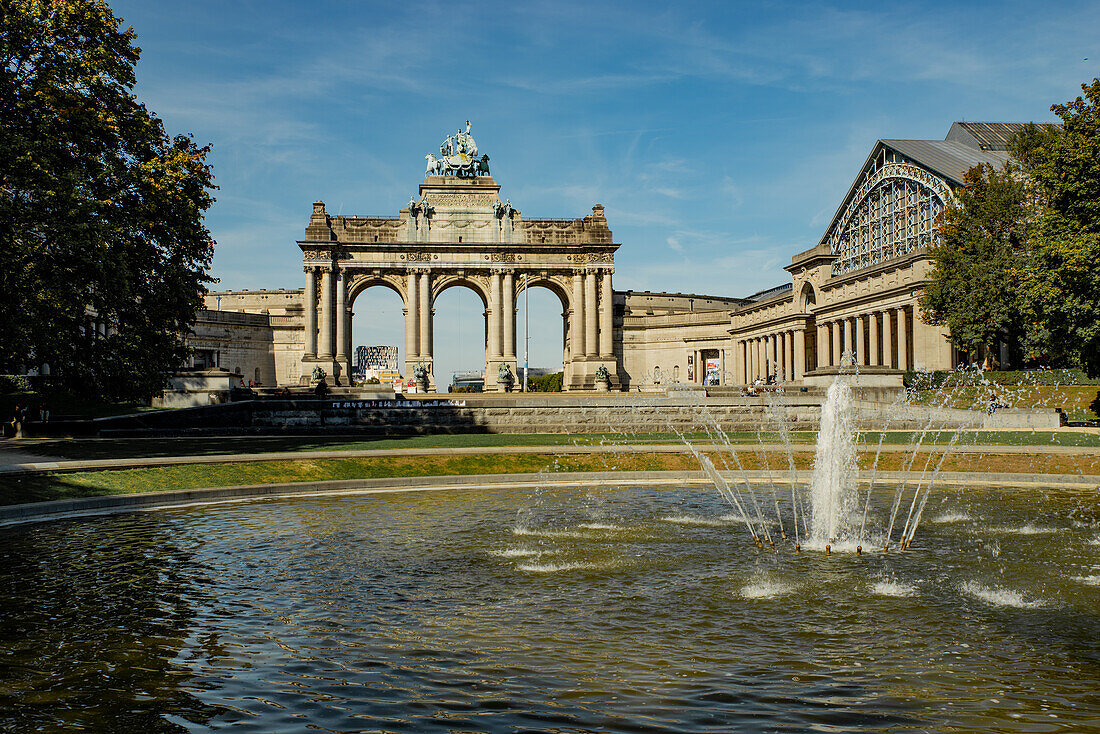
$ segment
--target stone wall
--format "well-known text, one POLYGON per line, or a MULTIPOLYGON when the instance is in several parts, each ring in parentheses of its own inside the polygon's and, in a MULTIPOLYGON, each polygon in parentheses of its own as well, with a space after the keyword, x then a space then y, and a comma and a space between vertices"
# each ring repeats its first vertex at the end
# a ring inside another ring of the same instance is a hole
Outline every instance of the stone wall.
POLYGON ((301 290, 211 292, 204 298, 206 309, 198 312, 193 334, 187 340, 192 350, 214 350, 217 355, 216 365, 235 373, 239 371, 246 384, 250 381, 267 386, 299 384, 301 377, 301 358, 303 346, 303 315, 301 290))
MULTIPOLYGON (((624 315, 617 325, 616 340, 621 369, 620 373, 625 389, 646 391, 663 390, 674 384, 702 384, 701 361, 706 353, 717 353, 722 366, 721 372, 726 373, 729 343, 730 313, 727 309, 703 311, 685 311, 648 315, 624 315), (689 376, 689 356, 692 369, 689 376)), ((720 384, 730 384, 729 375, 723 374, 720 384)))

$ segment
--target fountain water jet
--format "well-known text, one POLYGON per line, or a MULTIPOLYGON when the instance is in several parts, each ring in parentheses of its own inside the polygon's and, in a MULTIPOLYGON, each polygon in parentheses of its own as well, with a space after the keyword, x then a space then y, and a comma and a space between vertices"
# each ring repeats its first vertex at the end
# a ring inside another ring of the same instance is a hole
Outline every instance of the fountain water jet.
POLYGON ((841 376, 829 386, 821 411, 821 418, 815 453, 814 466, 809 488, 811 521, 809 543, 819 546, 832 539, 849 539, 849 522, 857 505, 857 461, 851 388, 841 376))

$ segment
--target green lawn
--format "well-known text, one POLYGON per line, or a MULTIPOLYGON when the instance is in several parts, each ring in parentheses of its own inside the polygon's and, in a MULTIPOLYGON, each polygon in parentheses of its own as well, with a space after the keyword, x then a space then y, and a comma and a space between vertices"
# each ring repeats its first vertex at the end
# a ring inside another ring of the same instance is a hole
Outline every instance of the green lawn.
MULTIPOLYGON (((640 434, 456 434, 392 438, 259 437, 83 439, 30 440, 0 445, 42 455, 70 459, 96 459, 183 456, 208 456, 278 452, 347 451, 411 448, 480 448, 524 446, 570 446, 681 443, 680 437, 671 433, 646 433, 640 434)), ((965 445, 1053 446, 1100 447, 1100 436, 1074 431, 1053 432, 1049 431, 969 431, 961 434, 957 443, 965 445)), ((736 445, 781 442, 780 435, 769 432, 737 432, 729 434, 729 440, 736 445)), ((890 431, 882 439, 885 444, 909 444, 917 434, 911 431, 890 431)), ((927 444, 944 444, 950 442, 955 433, 943 431, 926 434, 921 442, 927 444)), ((815 432, 797 432, 790 436, 792 443, 801 445, 812 444, 816 439, 815 432)), ((862 443, 876 444, 880 441, 880 432, 867 432, 858 437, 862 443)), ((712 438, 701 432, 686 435, 693 443, 710 442, 712 438)))
MULTIPOLYGON (((1000 399, 1015 408, 1062 408, 1070 421, 1097 420, 1100 416, 1100 387, 1093 385, 995 385, 994 389, 1000 399)), ((963 387, 918 391, 914 397, 914 401, 923 404, 935 404, 947 407, 977 410, 984 410, 989 402, 990 387, 963 387)))
MULTIPOLYGON (((477 454, 418 456, 373 456, 333 459, 312 459, 305 455, 288 460, 237 463, 193 464, 55 474, 45 473, 0 475, 0 505, 49 500, 224 486, 417 476, 470 475, 493 473, 552 474, 562 472, 638 471, 699 472, 699 464, 690 453, 650 453, 636 449, 612 453, 565 455, 549 451, 532 454, 477 454)), ((986 454, 950 452, 942 465, 943 471, 1072 474, 1100 474, 1100 460, 1097 456, 1068 453, 1035 455, 1027 454, 997 454, 995 446, 986 454)), ((744 449, 737 454, 741 466, 748 471, 769 468, 786 471, 787 454, 780 449, 767 452, 744 449)), ((908 451, 878 454, 872 450, 861 453, 860 463, 865 471, 875 461, 880 471, 908 470, 908 451)), ((805 444, 792 456, 797 470, 808 470, 813 466, 814 448, 805 444)), ((711 459, 719 468, 732 468, 730 457, 722 452, 711 452, 711 459)))

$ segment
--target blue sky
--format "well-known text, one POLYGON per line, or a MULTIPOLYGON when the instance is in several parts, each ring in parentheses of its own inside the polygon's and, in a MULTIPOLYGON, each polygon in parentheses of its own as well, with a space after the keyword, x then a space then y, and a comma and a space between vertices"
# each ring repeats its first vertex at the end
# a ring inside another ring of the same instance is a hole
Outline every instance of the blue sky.
MULTIPOLYGON (((786 282, 791 255, 816 243, 877 138, 942 138, 953 120, 1000 121, 1051 120, 1050 105, 1076 97, 1081 83, 1100 75, 1100 3, 722 3, 426 3, 114 0, 112 7, 139 35, 138 96, 175 132, 191 132, 200 143, 212 142, 218 200, 206 219, 218 244, 213 269, 222 289, 301 287, 299 239, 316 198, 334 214, 395 216, 423 178, 424 156, 468 119, 506 197, 529 218, 582 216, 601 202, 620 248, 616 258, 615 289, 678 291, 737 296, 786 282)), ((437 375, 445 382, 453 369, 481 367, 481 307, 474 295, 452 288, 436 304, 437 375)), ((398 296, 372 288, 355 303, 357 343, 403 344, 398 296)), ((532 366, 560 366, 560 305, 546 292, 535 289, 531 298, 532 366)))

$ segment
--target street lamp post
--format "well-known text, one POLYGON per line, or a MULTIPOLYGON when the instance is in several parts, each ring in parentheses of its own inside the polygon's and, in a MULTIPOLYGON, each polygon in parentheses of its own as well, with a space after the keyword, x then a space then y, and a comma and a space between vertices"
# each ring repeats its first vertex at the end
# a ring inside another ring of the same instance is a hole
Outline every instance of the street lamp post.
POLYGON ((524 353, 524 362, 523 391, 525 394, 528 390, 528 380, 529 334, 529 298, 528 275, 525 271, 524 276, 525 317, 524 330, 524 340, 525 344, 524 353))

